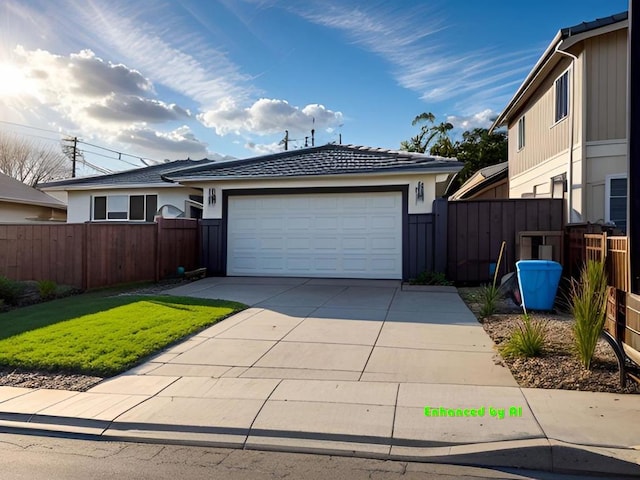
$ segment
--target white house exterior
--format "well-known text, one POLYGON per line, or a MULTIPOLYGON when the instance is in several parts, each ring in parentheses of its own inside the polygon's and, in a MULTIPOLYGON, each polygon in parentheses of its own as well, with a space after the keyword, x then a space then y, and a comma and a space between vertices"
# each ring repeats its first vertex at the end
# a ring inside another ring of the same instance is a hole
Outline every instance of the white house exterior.
POLYGON ((507 126, 509 131, 509 197, 566 198, 566 217, 569 223, 596 222, 612 222, 623 228, 626 224, 626 185, 627 31, 628 27, 627 12, 560 30, 492 127, 507 126))
POLYGON ((164 176, 183 185, 204 189, 203 245, 207 267, 213 274, 251 276, 293 276, 406 279, 427 266, 426 258, 433 254, 433 204, 436 197, 443 195, 449 180, 463 165, 457 160, 412 153, 342 145, 326 145, 237 161, 192 168, 164 176))
POLYGON ((212 162, 204 161, 181 160, 108 175, 72 179, 46 183, 39 187, 52 195, 66 194, 67 202, 67 223, 80 223, 98 221, 111 221, 148 222, 153 221, 155 216, 197 218, 201 217, 202 193, 200 189, 185 186, 163 180, 162 175, 184 168, 208 164, 212 162))

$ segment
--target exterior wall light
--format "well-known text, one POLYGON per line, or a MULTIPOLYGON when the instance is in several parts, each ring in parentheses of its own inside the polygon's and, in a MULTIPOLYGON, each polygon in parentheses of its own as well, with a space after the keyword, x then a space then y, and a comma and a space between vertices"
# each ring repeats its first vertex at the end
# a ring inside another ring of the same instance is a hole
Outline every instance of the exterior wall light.
POLYGON ((211 205, 215 205, 216 203, 216 189, 214 188, 210 188, 208 192, 208 204, 211 205))
POLYGON ((419 181, 415 189, 416 195, 416 202, 420 201, 424 202, 424 185, 422 181, 419 181))

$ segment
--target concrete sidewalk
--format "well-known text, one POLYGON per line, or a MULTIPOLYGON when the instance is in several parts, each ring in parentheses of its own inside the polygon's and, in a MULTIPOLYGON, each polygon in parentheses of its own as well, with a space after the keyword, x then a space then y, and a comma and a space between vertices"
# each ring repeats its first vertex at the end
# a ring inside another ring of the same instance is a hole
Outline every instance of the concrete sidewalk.
POLYGON ((519 388, 493 351, 493 343, 454 291, 424 292, 402 290, 398 282, 366 282, 293 279, 205 279, 167 293, 244 301, 254 306, 203 331, 125 374, 108 380, 85 393, 0 387, 0 428, 21 431, 50 432, 94 436, 100 438, 323 453, 437 462, 640 476, 640 431, 629 423, 640 414, 639 396, 519 388))

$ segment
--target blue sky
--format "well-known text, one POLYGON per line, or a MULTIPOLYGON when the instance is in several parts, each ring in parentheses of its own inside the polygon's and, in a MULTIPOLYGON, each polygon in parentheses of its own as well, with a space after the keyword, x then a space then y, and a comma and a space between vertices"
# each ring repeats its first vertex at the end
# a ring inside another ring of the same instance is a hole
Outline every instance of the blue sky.
MULTIPOLYGON (((315 126, 317 146, 343 138, 342 142, 393 149, 417 131, 410 122, 419 112, 432 111, 439 121, 450 120, 460 131, 478 126, 488 126, 492 117, 499 113, 560 28, 627 10, 628 0, 509 1, 415 0, 378 1, 356 0, 188 0, 152 2, 77 0, 3 0, 0 4, 0 121, 0 131, 13 132, 37 142, 56 144, 62 134, 75 135, 89 143, 154 160, 229 156, 241 158, 280 150, 285 128, 290 131, 290 148, 301 148, 315 126), (6 122, 44 129, 26 129, 6 122)), ((94 163, 114 171, 132 166, 110 158, 118 155, 96 149, 107 157, 86 155, 94 163)), ((132 157, 122 157, 135 164, 142 165, 132 157)))

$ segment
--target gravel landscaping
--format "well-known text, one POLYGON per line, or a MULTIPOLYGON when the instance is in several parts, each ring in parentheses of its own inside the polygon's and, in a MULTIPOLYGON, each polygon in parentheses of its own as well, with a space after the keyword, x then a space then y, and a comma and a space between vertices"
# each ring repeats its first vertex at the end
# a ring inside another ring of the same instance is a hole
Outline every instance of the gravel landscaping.
MULTIPOLYGON (((613 350, 604 340, 599 339, 591 370, 584 369, 573 352, 573 334, 572 327, 573 319, 569 314, 560 312, 548 313, 529 313, 531 319, 546 322, 547 346, 542 356, 529 358, 502 358, 502 362, 510 369, 514 377, 521 387, 620 393, 640 394, 640 386, 629 379, 626 388, 620 387, 618 365, 613 350)), ((522 318, 522 310, 509 300, 501 300, 498 304, 498 313, 479 321, 498 348, 506 342, 514 328, 522 318)), ((459 294, 478 318, 481 306, 477 298, 478 288, 459 288, 459 294)))

